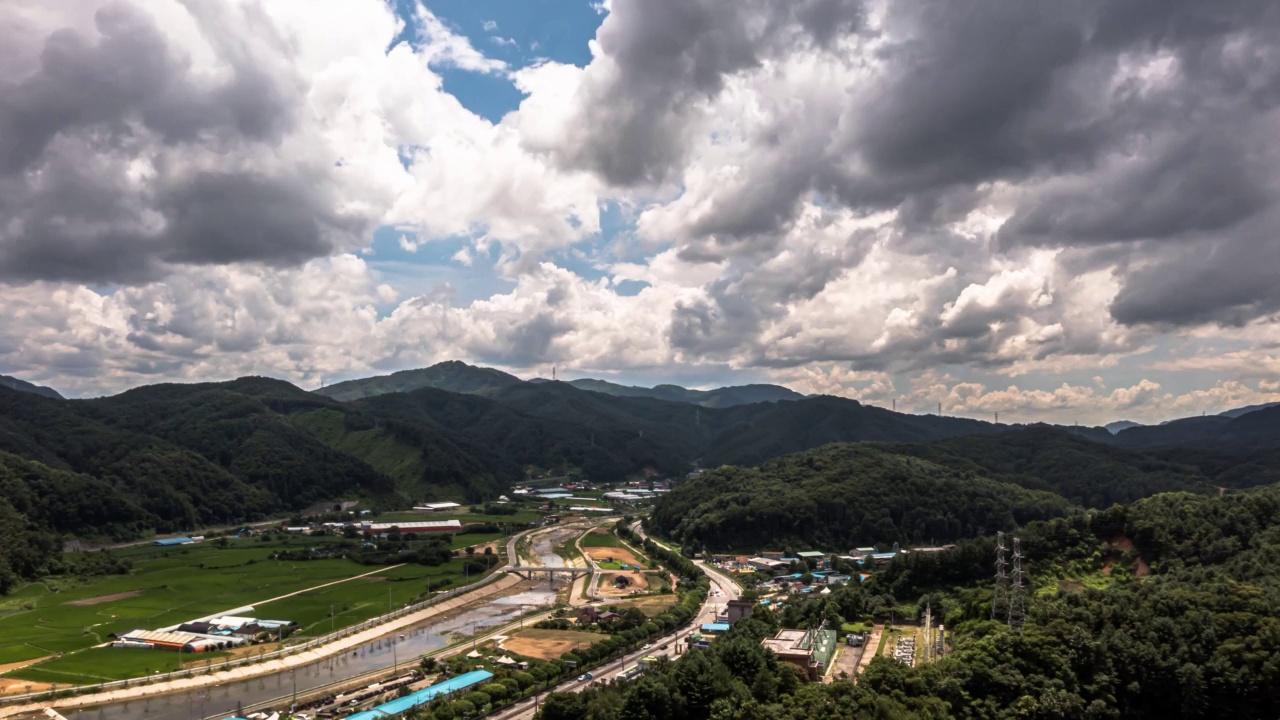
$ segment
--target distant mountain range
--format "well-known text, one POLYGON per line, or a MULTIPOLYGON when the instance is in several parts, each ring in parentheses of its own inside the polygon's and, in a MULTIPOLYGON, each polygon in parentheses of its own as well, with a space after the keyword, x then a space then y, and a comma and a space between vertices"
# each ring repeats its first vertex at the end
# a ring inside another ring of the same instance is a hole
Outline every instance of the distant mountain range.
MULTIPOLYGON (((689 403, 712 408, 722 408, 755 403, 800 400, 807 396, 784 387, 770 384, 755 384, 725 387, 704 391, 668 384, 657 385, 651 388, 621 385, 598 379, 579 379, 567 381, 570 385, 585 390, 623 397, 645 397, 676 402, 689 403)), ((530 382, 546 382, 540 378, 530 382)))
MULTIPOLYGON (((346 381, 319 389, 317 393, 337 400, 348 401, 396 392, 406 392, 427 387, 453 392, 486 395, 527 382, 517 377, 494 369, 473 366, 457 361, 447 361, 422 369, 401 371, 388 375, 346 381)), ((703 391, 665 384, 650 388, 622 385, 602 380, 585 378, 563 382, 577 388, 619 397, 640 397, 695 404, 705 407, 720 408, 762 402, 800 400, 806 396, 781 386, 762 384, 727 387, 703 391)), ((542 377, 526 381, 532 384, 553 382, 542 377)))
MULTIPOLYGON (((667 386, 650 390, 695 401, 656 398, 624 386, 547 381, 527 382, 494 370, 448 362, 431 368, 337 385, 317 394, 271 378, 249 377, 223 383, 147 385, 110 397, 79 401, 0 383, 0 539, 7 527, 96 538, 118 538, 268 517, 332 499, 364 498, 373 506, 402 506, 410 500, 457 498, 475 502, 496 498, 531 470, 581 474, 596 481, 615 482, 649 472, 680 478, 695 467, 752 466, 839 443, 877 443, 881 449, 839 466, 850 470, 883 468, 912 482, 945 475, 953 484, 971 477, 1012 484, 1032 493, 1011 506, 991 505, 975 527, 1003 527, 1022 510, 1066 507, 1041 502, 1046 492, 1070 505, 1102 508, 1171 489, 1201 493, 1280 482, 1280 407, 1121 429, 1012 426, 954 417, 899 413, 834 396, 794 397, 786 389, 763 385, 695 392, 667 386)), ((824 452, 777 464, 768 475, 770 488, 786 483, 788 474, 837 456, 824 452)), ((893 477, 840 480, 832 474, 832 486, 865 493, 889 492, 893 477)), ((796 523, 823 512, 825 498, 811 497, 796 523)), ((940 509, 923 527, 949 528, 958 532, 940 509)), ((987 489, 971 497, 983 504, 987 489)))
POLYGON ((1103 427, 1112 434, 1120 433, 1118 432, 1134 427, 1142 427, 1141 423, 1125 420, 1109 423, 1103 427))
POLYGON ((50 398, 63 399, 62 395, 52 388, 36 385, 26 381, 13 377, 5 375, 0 375, 0 387, 6 387, 13 390, 35 394, 50 398))

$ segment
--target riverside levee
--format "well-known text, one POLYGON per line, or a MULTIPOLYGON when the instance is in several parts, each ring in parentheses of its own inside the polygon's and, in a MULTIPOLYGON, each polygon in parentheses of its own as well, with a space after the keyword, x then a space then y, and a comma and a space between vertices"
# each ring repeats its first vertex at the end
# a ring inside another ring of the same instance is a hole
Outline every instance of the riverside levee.
POLYGON ((446 647, 456 633, 470 634, 473 622, 476 633, 511 622, 532 606, 549 604, 554 601, 554 593, 534 591, 493 600, 448 620, 429 619, 420 624, 337 655, 288 671, 227 683, 210 688, 169 694, 80 710, 68 709, 59 711, 69 720, 186 720, 234 715, 239 702, 246 708, 273 701, 276 707, 287 707, 296 681, 299 694, 375 670, 391 667, 397 659, 402 666, 415 665, 419 656, 446 647))

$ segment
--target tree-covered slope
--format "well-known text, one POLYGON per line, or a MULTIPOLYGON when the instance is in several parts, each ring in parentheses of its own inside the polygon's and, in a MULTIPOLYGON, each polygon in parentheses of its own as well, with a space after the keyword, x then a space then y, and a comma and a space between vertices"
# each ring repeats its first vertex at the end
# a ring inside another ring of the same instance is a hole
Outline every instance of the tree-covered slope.
POLYGON ((578 469, 594 480, 608 482, 621 481, 644 467, 672 473, 683 473, 692 459, 663 444, 652 434, 647 438, 625 423, 594 420, 587 414, 566 413, 563 419, 553 419, 527 414, 507 405, 483 397, 453 393, 427 388, 411 392, 379 396, 355 403, 355 407, 379 418, 394 418, 438 428, 464 438, 471 444, 485 449, 488 454, 504 457, 517 466, 530 465, 553 470, 578 469))
POLYGON ((1008 427, 968 419, 898 413, 842 398, 821 396, 785 403, 751 405, 728 409, 716 418, 719 431, 709 441, 702 461, 703 467, 715 467, 722 464, 753 465, 773 457, 837 442, 924 442, 964 435, 986 434, 1003 431, 1008 427))
POLYGON ((896 454, 872 445, 833 445, 772 460, 757 468, 721 467, 683 484, 661 498, 648 519, 653 531, 689 547, 717 550, 801 549, 846 550, 854 546, 888 543, 943 542, 1014 527, 1031 521, 1067 514, 1070 505, 1058 496, 976 476, 917 458, 896 454))
POLYGON ((1194 467, 1108 445, 1091 442, 1066 431, 1044 427, 1011 430, 999 434, 949 439, 926 444, 886 446, 894 452, 911 455, 956 468, 1015 483, 1026 488, 1054 492, 1074 504, 1103 509, 1115 503, 1127 503, 1162 492, 1183 491, 1202 493, 1216 492, 1214 484, 1194 467))
POLYGON ((61 399, 62 395, 52 388, 38 385, 10 376, 4 375, 0 375, 0 387, 6 387, 13 390, 32 393, 46 397, 57 399, 61 399))

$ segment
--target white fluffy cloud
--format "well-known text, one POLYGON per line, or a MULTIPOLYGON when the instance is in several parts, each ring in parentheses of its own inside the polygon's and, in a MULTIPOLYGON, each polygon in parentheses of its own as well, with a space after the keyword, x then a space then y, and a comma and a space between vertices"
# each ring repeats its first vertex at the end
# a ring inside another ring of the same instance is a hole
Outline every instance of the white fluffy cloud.
MULTIPOLYGON (((1275 398, 1280 370, 1275 279, 1280 181, 1268 139, 1280 125, 1273 97, 1280 75, 1268 33, 1276 18, 1243 1, 1223 0, 1210 23, 1200 2, 1169 0, 1128 15, 1099 0, 1075 3, 976 1, 965 12, 920 0, 615 0, 595 4, 602 18, 586 68, 547 60, 522 68, 491 57, 420 3, 400 15, 387 2, 13 0, 0 14, 0 284, 0 369, 87 394, 160 379, 207 379, 254 371, 307 383, 458 358, 529 372, 549 365, 654 377, 671 368, 729 368, 881 404, 1016 419, 1152 419, 1275 398), (396 246, 411 254, 448 239, 455 267, 502 276, 502 291, 461 306, 444 284, 434 290, 381 273, 369 243, 375 226, 397 228, 396 246), (496 124, 470 111, 443 88, 445 68, 510 80, 525 99, 496 124), (601 238, 606 206, 625 218, 623 230, 601 238)), ((500 16, 484 24, 485 33, 512 32, 500 16)))

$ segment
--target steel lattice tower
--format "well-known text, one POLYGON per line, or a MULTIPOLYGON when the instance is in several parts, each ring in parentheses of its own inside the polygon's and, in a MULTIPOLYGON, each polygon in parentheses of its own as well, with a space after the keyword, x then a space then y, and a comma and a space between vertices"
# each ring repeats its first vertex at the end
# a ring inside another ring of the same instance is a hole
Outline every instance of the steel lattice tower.
POLYGON ((1020 539, 1015 537, 1013 541, 1012 568, 1010 582, 1008 621, 1010 627, 1019 631, 1025 623, 1026 611, 1022 563, 1023 556, 1020 547, 1020 539))
POLYGON ((992 620, 999 620, 1003 615, 1007 620, 1009 608, 1009 584, 1006 572, 1005 547, 1002 531, 997 533, 995 586, 993 591, 992 606, 992 620))

